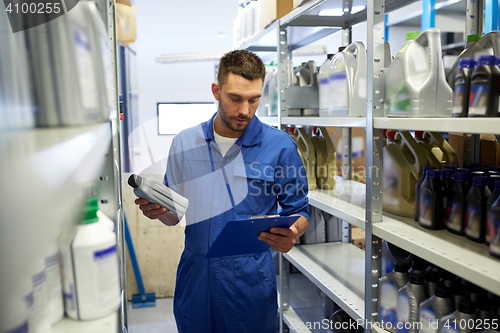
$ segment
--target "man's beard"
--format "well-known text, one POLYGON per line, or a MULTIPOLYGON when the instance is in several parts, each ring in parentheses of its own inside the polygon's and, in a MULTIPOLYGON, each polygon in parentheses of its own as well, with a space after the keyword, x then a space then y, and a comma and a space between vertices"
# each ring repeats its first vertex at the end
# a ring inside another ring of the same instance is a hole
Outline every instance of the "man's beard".
POLYGON ((229 129, 235 132, 244 132, 249 125, 252 118, 243 116, 231 117, 227 116, 226 112, 225 111, 221 102, 219 102, 218 110, 218 114, 223 122, 229 129), (247 122, 243 127, 236 125, 236 127, 232 121, 234 119, 244 120, 248 121, 247 122))

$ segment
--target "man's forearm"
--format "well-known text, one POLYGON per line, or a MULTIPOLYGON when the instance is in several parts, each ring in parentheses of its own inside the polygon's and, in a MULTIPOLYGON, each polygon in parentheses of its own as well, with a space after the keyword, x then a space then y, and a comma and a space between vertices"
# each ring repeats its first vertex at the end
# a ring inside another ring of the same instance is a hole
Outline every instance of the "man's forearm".
POLYGON ((167 214, 158 218, 162 223, 168 226, 172 226, 178 223, 179 220, 177 216, 168 214, 167 214))
POLYGON ((308 226, 308 220, 304 217, 298 214, 294 214, 291 216, 300 216, 300 217, 294 224, 294 225, 298 232, 298 236, 299 236, 303 235, 306 230, 308 226))

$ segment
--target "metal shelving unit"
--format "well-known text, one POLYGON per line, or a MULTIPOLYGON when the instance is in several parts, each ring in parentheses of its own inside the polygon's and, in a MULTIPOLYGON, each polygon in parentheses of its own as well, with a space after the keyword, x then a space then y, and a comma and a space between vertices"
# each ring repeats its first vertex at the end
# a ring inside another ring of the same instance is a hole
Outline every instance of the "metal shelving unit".
POLYGON ((382 117, 378 118, 374 118, 374 127, 380 129, 419 130, 424 131, 453 132, 464 133, 487 134, 500 134, 500 118, 395 118, 382 117))
MULTIPOLYGON (((270 50, 278 60, 280 76, 278 84, 280 112, 277 119, 283 129, 286 125, 309 126, 327 126, 343 128, 342 135, 349 139, 342 144, 350 148, 350 128, 365 128, 367 135, 367 185, 351 181, 348 173, 344 180, 337 180, 336 190, 326 191, 321 190, 309 191, 309 201, 311 205, 366 231, 366 252, 361 251, 349 243, 332 243, 296 246, 288 253, 280 257, 280 306, 281 320, 288 324, 298 320, 305 322, 304 317, 311 321, 316 320, 318 308, 312 307, 306 311, 292 307, 289 300, 290 288, 287 279, 287 262, 291 263, 328 296, 340 306, 352 317, 370 323, 374 331, 385 332, 374 325, 378 309, 378 282, 381 270, 381 239, 386 240, 474 283, 479 284, 489 291, 498 293, 500 289, 500 261, 489 256, 485 245, 477 244, 443 230, 432 231, 421 228, 411 219, 382 212, 382 129, 417 130, 481 134, 486 133, 500 135, 500 119, 412 118, 385 118, 383 105, 384 87, 383 67, 384 14, 404 7, 417 8, 410 0, 353 0, 346 6, 367 6, 362 12, 336 17, 318 16, 320 11, 331 8, 344 8, 345 4, 338 0, 313 0, 305 3, 280 19, 241 47, 257 51, 270 50), (373 78, 367 81, 367 118, 294 117, 288 115, 286 87, 287 59, 291 59, 293 50, 362 21, 367 21, 367 78, 373 78), (261 38, 268 34, 277 36, 275 45, 265 45, 267 49, 262 48, 261 38), (276 46, 276 52, 268 46, 276 46)), ((465 12, 465 3, 459 0, 447 0, 436 3, 435 10, 444 12, 465 12)), ((479 31, 480 21, 467 16, 466 31, 479 31)), ((399 15, 389 14, 390 25, 401 24, 394 17, 399 15)), ((405 20, 415 19, 422 12, 419 6, 420 11, 410 10, 412 16, 405 20)), ((478 4, 467 3, 467 8, 479 13, 478 4)), ((343 164, 349 165, 350 159, 346 159, 343 164)))

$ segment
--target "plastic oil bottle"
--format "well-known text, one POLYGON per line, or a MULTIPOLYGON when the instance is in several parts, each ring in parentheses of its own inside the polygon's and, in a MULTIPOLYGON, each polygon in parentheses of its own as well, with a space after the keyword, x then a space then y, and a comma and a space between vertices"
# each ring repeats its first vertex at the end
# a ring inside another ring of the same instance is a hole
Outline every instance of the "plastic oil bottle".
POLYGON ((403 265, 396 264, 394 270, 390 273, 384 276, 379 279, 380 295, 379 321, 383 321, 385 323, 391 323, 392 325, 388 325, 387 329, 394 333, 397 321, 397 308, 398 290, 404 286, 409 281, 409 274, 403 265))
POLYGON ((314 132, 314 135, 311 139, 315 148, 316 158, 316 181, 318 189, 333 190, 335 187, 335 181, 337 169, 335 148, 326 127, 317 127, 314 132))
POLYGON ((450 293, 444 285, 439 285, 436 290, 435 294, 428 299, 420 303, 419 308, 420 333, 434 333, 438 332, 438 321, 450 314, 454 311, 454 308, 450 293))
POLYGON ((421 274, 412 274, 407 284, 398 291, 397 308, 397 321, 403 324, 396 328, 396 333, 415 333, 417 330, 415 325, 410 326, 410 329, 406 330, 404 323, 416 323, 419 319, 419 304, 428 297, 427 291, 424 284, 424 276, 421 274))
POLYGON ((418 222, 419 218, 419 204, 420 188, 422 184, 426 177, 426 171, 432 169, 436 169, 436 167, 432 166, 423 166, 423 171, 417 182, 415 186, 415 201, 414 216, 414 220, 418 222))
POLYGON ((490 244, 492 235, 491 224, 490 226, 491 220, 489 217, 489 212, 490 212, 493 205, 500 197, 500 180, 495 181, 495 187, 493 191, 489 197, 488 198, 486 205, 486 216, 485 237, 485 242, 488 246, 490 244))
POLYGON ((466 291, 463 284, 457 280, 451 285, 450 290, 451 295, 454 302, 455 308, 458 308, 459 305, 462 300, 462 299, 466 298, 466 291))
POLYGON ((471 187, 467 195, 465 223, 465 236, 469 239, 484 244, 486 217, 486 205, 490 192, 487 186, 488 182, 488 178, 483 176, 475 176, 471 187))
POLYGON ((334 55, 335 54, 328 54, 326 59, 321 66, 319 72, 318 76, 319 84, 319 115, 322 117, 326 116, 327 117, 329 116, 330 90, 329 81, 331 61, 334 55))
POLYGON ((66 313, 70 318, 82 320, 90 320, 105 316, 117 310, 120 305, 120 285, 116 244, 116 235, 103 224, 98 222, 97 209, 87 202, 82 219, 76 230, 76 234, 70 232, 63 237, 60 247, 63 275, 63 288, 65 296, 65 305, 66 313))
POLYGON ((384 185, 383 208, 387 211, 399 215, 410 217, 414 215, 415 193, 415 184, 421 175, 422 169, 427 164, 425 156, 414 139, 408 131, 396 132, 392 140, 392 133, 388 132, 388 139, 387 144, 383 149, 384 153, 383 161, 384 165, 383 172, 384 185))
POLYGON ((474 58, 474 47, 479 40, 483 37, 483 34, 472 34, 467 36, 466 41, 466 48, 462 51, 452 67, 448 75, 448 82, 451 88, 455 90, 455 81, 459 71, 459 64, 462 58, 474 58))
POLYGON ((437 288, 440 282, 440 273, 436 271, 431 270, 427 270, 425 274, 424 279, 424 283, 426 287, 427 291, 427 293, 430 297, 434 295, 437 288))
POLYGON ((299 153, 303 162, 307 175, 309 190, 314 190, 317 188, 316 179, 316 158, 314 145, 311 139, 307 134, 304 128, 295 128, 294 132, 291 134, 292 138, 296 141, 299 153))
POLYGON ((452 91, 446 80, 444 66, 442 61, 440 29, 431 28, 422 32, 399 52, 390 67, 386 75, 385 86, 385 115, 391 117, 450 117, 452 112, 452 91))
POLYGON ((428 166, 431 166, 438 169, 442 168, 441 160, 440 162, 436 157, 431 151, 432 147, 433 148, 431 143, 429 139, 423 139, 424 131, 415 131, 415 140, 419 145, 421 149, 424 153, 426 157, 428 166))
POLYGON ((456 153, 449 143, 447 142, 439 132, 434 132, 426 131, 423 135, 424 140, 429 142, 427 147, 435 156, 439 160, 441 164, 440 169, 444 168, 444 166, 448 164, 457 165, 458 163, 458 158, 456 153))
POLYGON ((490 239, 489 252, 491 255, 497 258, 500 258, 500 198, 493 203, 491 208, 488 213, 490 239))
POLYGON ((363 42, 353 42, 345 48, 342 52, 338 52, 334 57, 330 68, 330 116, 339 117, 361 117, 366 116, 366 81, 367 69, 366 50, 363 42))
POLYGON ((476 63, 474 59, 470 58, 461 58, 459 64, 459 70, 457 74, 455 79, 455 83, 453 95, 453 110, 452 117, 467 117, 468 115, 469 102, 470 88, 471 77, 475 67, 476 63))
POLYGON ((435 230, 442 229, 444 226, 442 222, 442 196, 440 175, 439 170, 431 169, 426 171, 426 177, 420 188, 419 199, 419 225, 425 228, 435 230))
POLYGON ((477 318, 476 314, 476 310, 472 301, 468 299, 463 299, 459 304, 456 311, 448 315, 443 317, 439 322, 439 333, 471 333, 475 331, 472 325, 467 325, 470 323, 475 323, 477 318))
POLYGON ((498 94, 500 86, 500 70, 496 64, 496 56, 492 55, 484 55, 479 58, 478 65, 475 69, 472 75, 471 80, 469 103, 469 117, 497 117, 499 108, 499 94, 498 94))

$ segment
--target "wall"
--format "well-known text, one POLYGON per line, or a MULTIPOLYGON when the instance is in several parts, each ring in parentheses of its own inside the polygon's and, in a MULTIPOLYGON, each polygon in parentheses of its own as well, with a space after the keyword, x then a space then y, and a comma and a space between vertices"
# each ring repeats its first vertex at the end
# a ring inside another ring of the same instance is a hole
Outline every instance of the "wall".
POLYGON ((157 102, 212 102, 213 98, 209 88, 214 79, 214 62, 185 62, 166 64, 155 63, 155 58, 163 54, 228 50, 232 48, 232 24, 237 12, 237 0, 214 0, 210 1, 198 0, 171 1, 153 0, 136 0, 137 12, 137 41, 130 46, 137 52, 139 123, 143 125, 141 138, 140 163, 135 163, 134 172, 145 172, 151 174, 164 173, 164 159, 168 153, 172 137, 157 135, 157 102), (218 38, 218 32, 225 32, 226 38, 218 38), (148 149, 144 134, 146 134, 151 153, 148 149))

